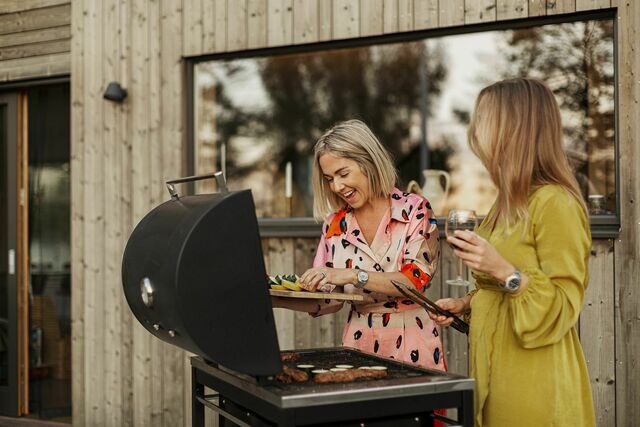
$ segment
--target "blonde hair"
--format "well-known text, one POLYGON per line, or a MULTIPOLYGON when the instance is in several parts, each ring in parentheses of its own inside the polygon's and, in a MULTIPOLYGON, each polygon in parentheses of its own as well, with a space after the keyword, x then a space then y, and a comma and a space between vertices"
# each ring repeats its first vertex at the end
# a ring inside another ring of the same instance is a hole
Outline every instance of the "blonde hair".
POLYGON ((494 208, 485 220, 490 228, 494 228, 499 218, 504 218, 507 228, 521 220, 528 220, 527 204, 530 193, 541 186, 549 184, 559 185, 575 198, 586 212, 586 206, 562 146, 562 126, 559 108, 552 92, 544 83, 533 79, 518 78, 500 81, 482 89, 476 101, 468 131, 469 145, 485 166, 498 190, 498 196, 494 208))
POLYGON ((390 155, 366 124, 359 120, 349 120, 337 124, 328 130, 319 138, 314 147, 314 161, 312 178, 313 182, 314 202, 313 207, 314 217, 318 220, 323 220, 326 215, 339 209, 344 205, 344 201, 330 189, 329 183, 324 178, 319 162, 320 157, 324 154, 331 153, 337 156, 353 160, 358 164, 362 172, 367 178, 371 196, 387 197, 391 194, 397 180, 397 173, 390 155))

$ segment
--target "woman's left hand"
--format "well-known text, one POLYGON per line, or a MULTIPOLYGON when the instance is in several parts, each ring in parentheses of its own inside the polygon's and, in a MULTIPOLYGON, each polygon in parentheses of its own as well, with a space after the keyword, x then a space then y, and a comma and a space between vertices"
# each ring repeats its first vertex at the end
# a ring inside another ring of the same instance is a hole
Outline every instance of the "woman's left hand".
POLYGON ((316 291, 318 287, 321 287, 325 285, 333 285, 342 286, 347 284, 354 283, 358 280, 353 269, 342 268, 314 267, 304 272, 299 280, 302 287, 309 291, 316 291))
POLYGON ((458 257, 470 268, 477 271, 489 274, 503 282, 516 269, 507 260, 502 257, 495 247, 474 232, 466 230, 456 230, 453 237, 447 236, 447 242, 460 249, 454 249, 454 254, 458 257))

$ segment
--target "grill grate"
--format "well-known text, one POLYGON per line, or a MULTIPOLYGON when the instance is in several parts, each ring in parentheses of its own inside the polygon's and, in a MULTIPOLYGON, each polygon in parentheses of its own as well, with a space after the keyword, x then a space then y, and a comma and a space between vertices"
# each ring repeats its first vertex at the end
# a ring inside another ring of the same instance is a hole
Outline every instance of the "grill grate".
MULTIPOLYGON (((445 377, 447 374, 439 371, 431 370, 417 366, 413 366, 398 362, 391 359, 385 359, 356 350, 341 348, 337 349, 324 349, 297 351, 296 353, 300 355, 300 359, 295 362, 285 362, 282 364, 295 368, 299 365, 314 365, 314 369, 329 369, 339 365, 346 364, 351 365, 356 369, 362 366, 383 366, 387 367, 387 375, 384 379, 378 380, 358 380, 348 383, 342 383, 344 385, 377 381, 390 381, 394 380, 429 376, 430 377, 445 377)), ((285 384, 277 383, 276 387, 286 389, 290 392, 303 391, 312 387, 315 388, 320 387, 331 386, 335 387, 337 384, 317 384, 313 382, 313 374, 310 374, 308 382, 285 384)))

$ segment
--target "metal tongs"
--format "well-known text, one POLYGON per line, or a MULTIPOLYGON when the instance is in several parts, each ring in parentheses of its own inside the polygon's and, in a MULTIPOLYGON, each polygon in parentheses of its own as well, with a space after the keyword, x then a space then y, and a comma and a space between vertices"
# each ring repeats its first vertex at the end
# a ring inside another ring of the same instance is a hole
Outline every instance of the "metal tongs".
POLYGON ((468 335, 469 329, 469 325, 452 313, 439 307, 433 302, 415 289, 398 282, 391 280, 391 282, 397 290, 407 298, 417 304, 421 306, 428 312, 439 315, 453 318, 452 327, 460 332, 468 335))

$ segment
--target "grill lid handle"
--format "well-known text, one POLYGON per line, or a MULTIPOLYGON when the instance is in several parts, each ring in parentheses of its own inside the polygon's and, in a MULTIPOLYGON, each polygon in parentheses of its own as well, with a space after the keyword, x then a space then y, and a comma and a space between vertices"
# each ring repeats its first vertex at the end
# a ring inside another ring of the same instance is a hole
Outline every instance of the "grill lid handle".
POLYGON ((206 179, 215 178, 219 191, 223 195, 228 195, 228 190, 224 176, 223 172, 219 171, 214 173, 210 174, 196 176, 192 176, 166 181, 167 188, 173 200, 178 200, 179 196, 175 188, 174 184, 192 182, 206 179))

